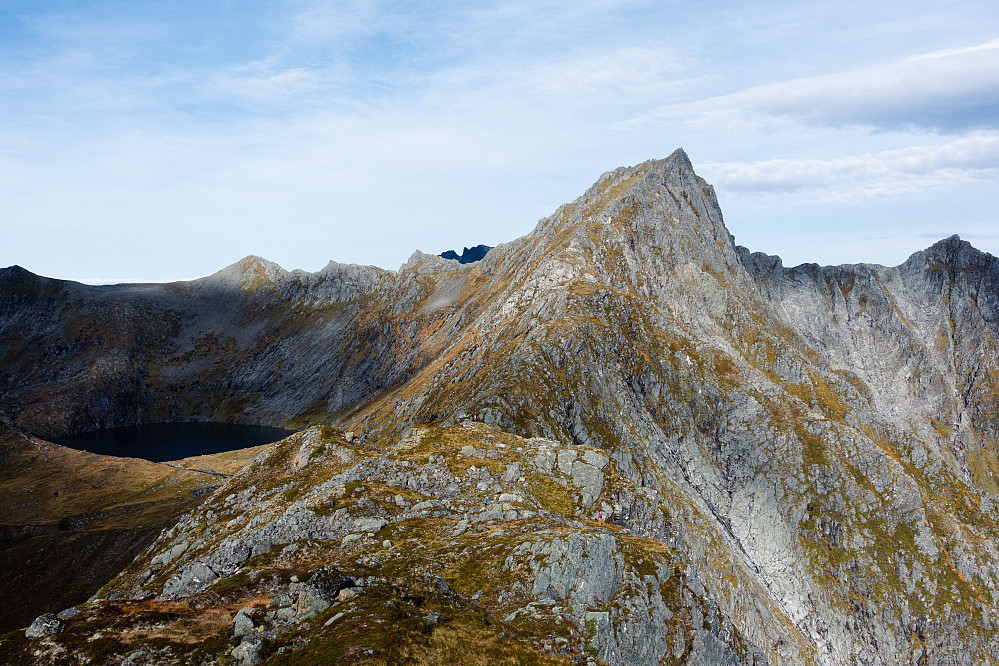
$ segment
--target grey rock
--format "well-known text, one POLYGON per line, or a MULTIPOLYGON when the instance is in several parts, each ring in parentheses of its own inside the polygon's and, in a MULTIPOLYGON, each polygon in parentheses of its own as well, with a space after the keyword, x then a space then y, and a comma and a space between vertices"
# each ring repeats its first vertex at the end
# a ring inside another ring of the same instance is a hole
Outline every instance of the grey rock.
POLYGON ((581 461, 577 461, 571 464, 571 480, 574 485, 582 489, 582 503, 584 508, 589 508, 600 494, 603 484, 603 480, 604 476, 600 469, 581 461))
POLYGON ((571 475, 572 471, 572 467, 577 458, 577 452, 571 449, 563 449, 557 452, 557 466, 559 472, 567 476, 571 475))
POLYGON ((532 593, 537 598, 545 597, 570 605, 589 607, 610 601, 616 593, 620 585, 620 573, 624 567, 623 557, 619 554, 616 541, 608 535, 576 534, 565 539, 557 538, 549 542, 542 541, 534 542, 531 553, 535 554, 529 562, 534 574, 532 593))
POLYGON ((376 533, 389 523, 386 519, 378 517, 362 517, 354 520, 353 525, 353 530, 361 532, 374 532, 376 533))
POLYGON ((583 451, 582 455, 583 461, 601 470, 609 463, 609 457, 604 453, 588 449, 583 451))
POLYGON ((187 540, 185 540, 152 558, 151 563, 153 565, 165 565, 171 563, 185 551, 189 545, 187 540))
POLYGON ((132 652, 122 661, 120 666, 144 666, 148 664, 152 664, 153 655, 148 648, 141 648, 132 652))
POLYGON ((219 578, 218 574, 200 561, 195 561, 184 566, 166 581, 161 599, 172 599, 191 595, 201 591, 209 584, 219 578))
POLYGON ((272 608, 277 608, 291 605, 294 601, 294 598, 290 593, 284 592, 273 597, 268 605, 272 608))
POLYGON ((36 618, 25 632, 25 637, 29 639, 34 639, 53 636, 59 633, 65 628, 65 624, 60 618, 55 615, 50 613, 46 613, 36 618))
POLYGON ((261 639, 256 639, 245 640, 236 647, 232 649, 230 653, 233 666, 255 666, 263 660, 261 654, 263 645, 261 639))
POLYGON ((354 586, 354 580, 343 574, 333 566, 324 566, 314 571, 305 583, 300 584, 301 591, 305 596, 330 602, 334 601, 341 590, 354 586))
POLYGON ((505 470, 501 477, 501 481, 504 483, 509 483, 516 482, 521 476, 520 465, 515 463, 507 465, 505 470))
POLYGON ((254 622, 251 615, 256 610, 252 607, 243 607, 236 614, 233 621, 234 631, 234 636, 238 637, 242 637, 255 635, 256 629, 254 622))
POLYGON ((535 466, 542 472, 550 474, 555 470, 556 466, 557 455, 555 451, 546 447, 538 451, 532 461, 535 466))

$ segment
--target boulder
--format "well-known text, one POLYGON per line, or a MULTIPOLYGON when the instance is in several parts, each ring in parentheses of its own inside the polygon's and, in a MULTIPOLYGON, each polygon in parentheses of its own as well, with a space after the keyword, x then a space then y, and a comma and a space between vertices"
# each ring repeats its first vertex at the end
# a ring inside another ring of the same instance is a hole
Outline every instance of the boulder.
POLYGON ((62 631, 65 627, 65 623, 55 615, 50 613, 47 613, 37 617, 25 632, 25 637, 29 639, 36 639, 55 635, 62 631))
POLYGON ((144 666, 152 663, 153 654, 146 648, 142 648, 132 652, 121 662, 121 666, 144 666))
POLYGON ((610 458, 604 453, 592 450, 585 450, 582 455, 583 461, 600 469, 603 469, 607 464, 610 458))
POLYGON ((256 628, 251 615, 254 611, 254 607, 243 607, 236 614, 233 621, 234 629, 234 636, 239 637, 253 636, 256 632, 256 628))
POLYGON ((338 570, 331 566, 324 566, 314 571, 308 581, 304 583, 293 583, 289 589, 291 593, 299 595, 297 621, 308 619, 321 612, 338 600, 342 590, 356 587, 353 579, 344 575, 338 570))
POLYGON ((233 659, 232 666, 255 666, 261 662, 262 641, 258 639, 247 640, 242 642, 230 652, 233 659))
POLYGON ((180 543, 159 554, 152 558, 150 565, 160 565, 158 566, 166 565, 172 562, 184 552, 189 546, 189 542, 185 540, 180 543))
POLYGON ((519 464, 515 464, 506 465, 506 469, 501 478, 501 482, 508 483, 516 482, 521 476, 519 464))
POLYGON ((556 453, 550 448, 545 447, 539 450, 533 459, 533 463, 537 468, 543 472, 550 474, 553 472, 556 464, 556 453))
POLYGON ((182 567, 180 571, 169 578, 164 586, 162 598, 171 599, 191 595, 201 591, 210 583, 219 578, 218 574, 200 561, 196 561, 182 567))
POLYGON ((359 517, 354 520, 353 525, 353 531, 358 532, 372 532, 376 533, 389 523, 386 519, 378 517, 359 517))

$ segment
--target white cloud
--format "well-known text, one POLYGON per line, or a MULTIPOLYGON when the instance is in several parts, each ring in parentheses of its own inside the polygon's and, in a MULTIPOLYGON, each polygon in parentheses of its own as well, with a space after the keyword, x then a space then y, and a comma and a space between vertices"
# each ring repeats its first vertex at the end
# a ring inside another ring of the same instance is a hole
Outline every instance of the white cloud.
POLYGON ((620 124, 624 127, 669 120, 684 120, 700 124, 762 123, 791 121, 835 126, 860 125, 879 127, 925 127, 949 130, 999 127, 999 38, 980 45, 927 53, 892 62, 851 71, 759 85, 738 92, 687 103, 662 107, 620 124))
POLYGON ((999 132, 979 131, 936 145, 923 145, 856 155, 850 155, 828 159, 796 158, 777 159, 755 162, 712 163, 700 165, 699 170, 720 189, 776 192, 802 190, 820 192, 823 199, 853 199, 897 195, 959 181, 982 180, 999 180, 999 132))

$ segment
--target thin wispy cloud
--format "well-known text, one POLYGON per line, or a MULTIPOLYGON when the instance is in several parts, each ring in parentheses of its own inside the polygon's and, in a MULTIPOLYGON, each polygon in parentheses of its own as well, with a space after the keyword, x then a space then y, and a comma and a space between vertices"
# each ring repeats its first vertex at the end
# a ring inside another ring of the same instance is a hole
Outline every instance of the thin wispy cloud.
POLYGON ((999 181, 999 132, 977 132, 936 145, 915 146, 866 154, 842 156, 828 159, 804 158, 776 159, 754 162, 709 163, 701 165, 701 171, 719 187, 729 189, 779 192, 808 190, 818 192, 826 199, 848 199, 860 197, 899 195, 960 180, 999 181))
POLYGON ((896 61, 850 71, 765 84, 728 94, 697 101, 661 107, 620 123, 620 128, 675 119, 700 124, 753 124, 788 120, 805 124, 842 125, 862 125, 882 128, 921 127, 946 131, 999 127, 999 38, 983 44, 916 55, 896 61))

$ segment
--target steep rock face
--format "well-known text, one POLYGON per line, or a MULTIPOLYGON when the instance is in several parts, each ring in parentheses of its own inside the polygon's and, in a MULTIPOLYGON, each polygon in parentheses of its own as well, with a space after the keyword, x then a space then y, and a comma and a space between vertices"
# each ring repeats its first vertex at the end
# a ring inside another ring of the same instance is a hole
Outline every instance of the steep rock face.
MULTIPOLYGON (((930 664, 994 649, 992 591, 999 580, 990 482, 977 480, 992 474, 995 335, 995 259, 948 240, 896 269, 856 267, 782 269, 778 261, 740 251, 731 241, 710 187, 694 175, 684 155, 609 174, 581 199, 564 207, 527 238, 495 249, 484 261, 477 278, 499 292, 451 314, 457 332, 444 354, 365 418, 370 429, 407 421, 448 421, 466 415, 522 432, 608 449, 627 478, 692 504, 690 513, 667 509, 667 522, 707 521, 711 538, 683 544, 694 561, 710 559, 712 547, 724 549, 739 574, 759 582, 776 610, 804 635, 820 661, 839 664, 853 654, 863 663, 887 663, 926 656, 930 664), (476 319, 462 326, 471 308, 476 319)), ((727 615, 744 621, 755 597, 734 591, 720 601, 727 615)), ((720 590, 730 569, 707 567, 706 574, 720 590)), ((790 634, 770 647, 797 644, 790 634)))
MULTIPOLYGON (((712 189, 679 150, 668 158, 606 173, 586 194, 540 222, 533 233, 494 249, 471 265, 417 252, 398 272, 333 267, 309 277, 251 258, 203 281, 167 287, 116 287, 92 291, 7 270, 0 279, 0 353, 4 353, 3 401, 23 425, 50 431, 80 429, 100 418, 136 419, 191 412, 272 423, 291 418, 331 418, 379 446, 396 446, 412 424, 445 425, 472 418, 513 433, 606 452, 627 487, 608 508, 627 531, 668 545, 686 565, 685 578, 707 588, 717 616, 736 628, 748 651, 701 636, 702 653, 749 663, 761 654, 774 663, 952 663, 998 653, 994 596, 999 579, 999 530, 995 518, 998 260, 952 237, 898 266, 783 267, 779 259, 734 246, 712 189), (117 344, 90 329, 97 315, 128 332, 117 344), (51 349, 62 364, 32 354, 31 349, 51 349), (156 365, 159 384, 134 366, 156 365)), ((615 646, 600 658, 623 664, 627 642, 594 614, 593 629, 615 646)), ((635 611, 630 650, 667 644, 635 611)), ((313 538, 339 538, 348 524, 301 514, 298 518, 320 530, 313 538)), ((221 551, 221 561, 188 559, 221 575, 234 552, 221 551)))

